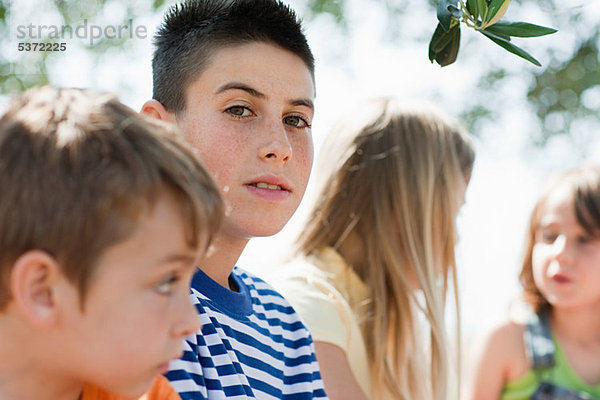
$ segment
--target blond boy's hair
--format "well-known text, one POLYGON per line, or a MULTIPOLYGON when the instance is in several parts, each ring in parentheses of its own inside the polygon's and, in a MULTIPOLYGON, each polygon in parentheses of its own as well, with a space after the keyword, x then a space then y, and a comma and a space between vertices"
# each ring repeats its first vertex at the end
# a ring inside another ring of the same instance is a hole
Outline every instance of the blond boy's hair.
POLYGON ((457 124, 430 105, 410 106, 389 98, 380 98, 363 105, 347 119, 338 124, 330 134, 331 142, 322 151, 331 162, 331 154, 337 154, 329 168, 318 202, 298 241, 299 252, 308 256, 326 245, 339 250, 350 235, 359 239, 363 257, 362 262, 351 266, 370 289, 370 302, 364 305, 361 324, 370 365, 375 399, 386 397, 398 399, 445 399, 448 370, 448 359, 444 320, 445 305, 449 282, 452 280, 456 297, 456 270, 454 248, 456 240, 456 218, 461 202, 460 185, 469 181, 474 158, 474 151, 470 138, 457 124), (422 311, 429 325, 430 347, 429 357, 423 354, 419 336, 427 336, 419 332, 417 312, 419 307, 422 311), (416 297, 415 281, 423 294, 423 302, 416 297))
POLYGON ((174 127, 138 114, 119 102, 114 96, 86 90, 42 87, 29 90, 13 100, 8 110, 0 119, 0 213, 0 309, 4 308, 11 298, 8 281, 11 266, 21 254, 34 249, 43 250, 57 259, 65 275, 79 290, 82 304, 94 274, 96 262, 103 251, 132 234, 141 215, 166 193, 171 194, 180 209, 187 242, 194 247, 207 245, 221 224, 223 209, 222 201, 215 184, 174 127))

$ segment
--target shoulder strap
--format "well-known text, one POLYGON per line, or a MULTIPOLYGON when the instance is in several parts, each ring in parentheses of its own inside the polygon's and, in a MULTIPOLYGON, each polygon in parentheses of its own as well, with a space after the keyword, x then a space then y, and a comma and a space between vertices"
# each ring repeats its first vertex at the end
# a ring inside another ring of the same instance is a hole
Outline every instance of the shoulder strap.
POLYGON ((524 333, 524 341, 528 358, 532 361, 533 369, 548 367, 555 365, 554 352, 555 354, 555 346, 550 333, 549 317, 547 313, 542 312, 537 314, 533 312, 527 323, 524 333))

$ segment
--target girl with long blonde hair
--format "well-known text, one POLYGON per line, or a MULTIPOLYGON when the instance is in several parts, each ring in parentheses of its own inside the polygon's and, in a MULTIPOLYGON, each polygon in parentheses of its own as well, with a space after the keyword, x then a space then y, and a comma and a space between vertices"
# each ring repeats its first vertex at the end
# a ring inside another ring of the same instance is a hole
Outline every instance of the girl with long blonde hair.
POLYGON ((369 102, 340 122, 331 133, 320 157, 329 163, 317 202, 297 241, 297 256, 274 281, 275 285, 293 305, 311 330, 326 391, 330 399, 404 399, 408 400, 441 399, 446 398, 449 366, 445 321, 446 299, 451 287, 457 309, 455 247, 456 239, 456 216, 464 201, 464 194, 474 162, 474 150, 470 138, 456 123, 431 106, 408 106, 390 98, 379 98, 369 102))

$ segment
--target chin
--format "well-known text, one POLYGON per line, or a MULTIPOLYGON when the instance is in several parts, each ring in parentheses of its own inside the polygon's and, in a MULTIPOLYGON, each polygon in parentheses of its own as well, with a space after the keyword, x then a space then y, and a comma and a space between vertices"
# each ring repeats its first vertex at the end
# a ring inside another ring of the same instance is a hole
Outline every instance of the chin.
POLYGON ((261 217, 243 220, 243 223, 237 225, 231 226, 232 230, 230 232, 236 232, 237 230, 239 236, 249 239, 257 237, 267 237, 272 236, 280 232, 285 227, 291 216, 271 216, 270 219, 268 215, 264 215, 261 217))
POLYGON ((271 227, 268 229, 256 229, 250 234, 250 238, 257 238, 274 236, 275 235, 281 231, 285 225, 284 223, 283 225, 279 226, 276 228, 271 227))

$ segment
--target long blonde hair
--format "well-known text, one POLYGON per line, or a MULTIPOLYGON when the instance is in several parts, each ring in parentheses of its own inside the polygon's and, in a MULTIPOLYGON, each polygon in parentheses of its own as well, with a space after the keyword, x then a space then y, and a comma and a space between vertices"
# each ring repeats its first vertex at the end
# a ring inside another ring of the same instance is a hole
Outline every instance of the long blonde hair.
POLYGON ((369 288, 371 301, 367 305, 361 325, 370 364, 375 398, 380 398, 386 393, 394 399, 442 399, 446 395, 449 358, 447 352, 444 314, 450 279, 453 285, 454 300, 458 311, 455 256, 456 228, 455 219, 461 204, 461 184, 468 182, 474 160, 474 150, 470 139, 456 124, 429 106, 409 108, 391 98, 379 98, 366 104, 334 128, 322 153, 330 162, 331 173, 327 175, 316 205, 297 242, 299 254, 310 255, 327 245, 340 250, 349 237, 358 239, 363 261, 350 265, 369 288), (424 361, 417 326, 419 308, 428 322, 430 357, 424 361), (423 301, 419 300, 415 287, 421 289, 423 301))

